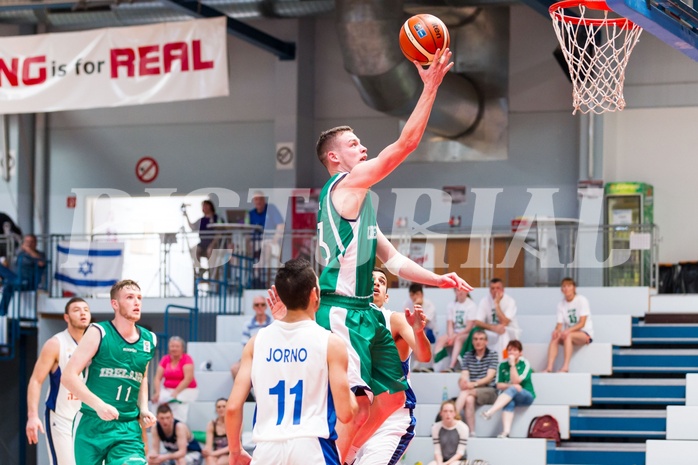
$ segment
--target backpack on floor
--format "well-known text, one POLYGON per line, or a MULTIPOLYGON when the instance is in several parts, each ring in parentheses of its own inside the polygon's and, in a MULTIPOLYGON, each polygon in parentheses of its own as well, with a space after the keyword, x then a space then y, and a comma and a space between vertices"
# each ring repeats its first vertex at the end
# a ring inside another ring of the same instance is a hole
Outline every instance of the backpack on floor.
POLYGON ((543 438, 555 441, 558 446, 560 445, 561 441, 559 426, 557 421, 552 415, 544 415, 533 418, 530 423, 527 438, 543 438))

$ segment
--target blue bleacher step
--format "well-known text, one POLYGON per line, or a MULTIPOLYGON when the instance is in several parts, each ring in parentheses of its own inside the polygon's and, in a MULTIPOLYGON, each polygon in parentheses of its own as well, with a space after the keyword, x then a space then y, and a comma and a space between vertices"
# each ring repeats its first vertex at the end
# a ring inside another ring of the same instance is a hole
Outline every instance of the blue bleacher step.
POLYGON ((656 324, 647 324, 643 322, 638 322, 633 324, 632 331, 632 340, 633 344, 698 344, 698 324, 670 324, 666 323, 656 324))
POLYGON ((685 404, 686 388, 686 380, 678 378, 662 379, 652 378, 648 379, 634 378, 602 378, 594 377, 592 381, 592 404, 642 404, 681 405, 685 404))
POLYGON ((554 443, 550 442, 548 447, 547 456, 547 465, 578 464, 611 465, 644 465, 646 448, 645 443, 612 443, 608 442, 600 443, 589 442, 583 443, 565 443, 564 441, 560 447, 554 447, 554 443))
POLYGON ((629 349, 613 348, 613 373, 679 373, 698 372, 698 349, 629 349))
POLYGON ((612 437, 657 439, 666 437, 666 410, 579 409, 570 409, 570 437, 595 437, 614 438, 612 437))

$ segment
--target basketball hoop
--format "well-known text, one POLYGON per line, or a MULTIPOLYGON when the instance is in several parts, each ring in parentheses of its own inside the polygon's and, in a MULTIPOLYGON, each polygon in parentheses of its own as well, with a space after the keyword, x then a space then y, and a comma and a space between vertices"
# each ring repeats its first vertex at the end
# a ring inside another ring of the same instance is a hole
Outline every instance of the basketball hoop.
POLYGON ((610 16, 614 14, 604 0, 564 0, 550 6, 549 10, 555 30, 568 66, 573 86, 573 115, 578 111, 584 113, 593 112, 598 114, 610 111, 623 110, 625 103, 623 92, 625 72, 629 57, 643 29, 626 18, 610 16))

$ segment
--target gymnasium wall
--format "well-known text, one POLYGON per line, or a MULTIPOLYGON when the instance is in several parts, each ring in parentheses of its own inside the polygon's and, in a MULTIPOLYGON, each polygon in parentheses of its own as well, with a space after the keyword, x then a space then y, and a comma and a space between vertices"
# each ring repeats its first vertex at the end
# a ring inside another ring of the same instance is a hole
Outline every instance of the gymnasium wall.
MULTIPOLYGON (((114 188, 134 195, 145 195, 144 187, 175 188, 182 194, 208 186, 231 188, 241 193, 256 187, 285 187, 276 175, 273 156, 277 121, 275 97, 280 91, 296 92, 292 81, 286 84, 275 57, 240 40, 229 37, 231 97, 201 101, 50 114, 51 176, 51 231, 70 232, 75 211, 66 208, 65 199, 73 188, 114 188), (143 155, 155 156, 160 163, 160 178, 148 187, 135 180, 134 164, 143 155)), ((420 222, 436 215, 462 215, 464 225, 489 226, 472 217, 477 197, 471 189, 502 188, 495 207, 494 225, 503 227, 525 211, 530 198, 527 188, 555 188, 554 212, 541 212, 562 217, 577 216, 576 182, 579 177, 579 117, 571 114, 571 86, 551 54, 557 43, 548 19, 523 6, 512 6, 509 65, 509 151, 507 160, 454 163, 407 163, 375 189, 380 198, 379 219, 382 229, 389 231, 396 215, 393 189, 416 188, 439 189, 445 185, 465 185, 468 189, 467 201, 448 210, 448 204, 421 199, 415 219, 420 222)), ((656 186, 656 219, 664 239, 659 252, 662 262, 696 258, 698 252, 685 247, 683 238, 693 227, 690 201, 692 189, 691 169, 671 170, 666 168, 691 163, 692 116, 698 104, 697 64, 650 35, 644 34, 632 55, 627 74, 625 93, 628 106, 624 112, 602 116, 604 181, 637 180, 650 182, 656 186)), ((314 19, 314 84, 311 98, 300 103, 313 117, 314 137, 322 130, 341 123, 353 125, 372 155, 397 137, 400 122, 366 107, 344 68, 331 17, 314 19)), ((296 40, 300 26, 297 20, 256 20, 252 24, 286 40, 296 40)), ((323 167, 308 153, 300 169, 309 171, 310 184, 320 186, 327 177, 323 167)), ((16 201, 16 186, 4 184, 0 197, 3 210, 12 212, 16 201)), ((0 32, 12 33, 12 26, 0 32)))
POLYGON ((627 72, 625 94, 628 106, 623 112, 604 116, 604 181, 643 181, 655 186, 655 219, 661 239, 659 254, 660 262, 676 263, 680 261, 698 260, 698 247, 694 238, 698 222, 698 210, 695 205, 695 199, 698 195, 698 185, 695 174, 698 167, 696 159, 696 121, 698 117, 698 63, 645 32, 630 58, 627 72))
MULTIPOLYGON (((122 190, 132 195, 145 195, 144 188, 176 188, 178 194, 209 186, 230 188, 244 194, 251 187, 285 187, 274 176, 275 128, 278 124, 273 94, 281 91, 296 92, 278 73, 276 58, 238 39, 229 38, 231 97, 203 101, 57 113, 51 115, 51 229, 54 233, 71 231, 75 214, 81 216, 81 209, 66 209, 66 198, 73 188, 109 188, 122 190), (144 155, 154 156, 160 162, 160 177, 147 187, 135 179, 135 162, 144 155)), ((494 226, 508 227, 512 218, 524 214, 530 198, 527 188, 549 188, 558 190, 554 197, 554 211, 541 211, 544 215, 566 217, 577 216, 576 183, 578 177, 577 122, 570 111, 566 78, 551 55, 557 41, 547 20, 526 7, 515 6, 511 15, 509 150, 508 160, 452 163, 407 163, 375 189, 380 198, 379 223, 388 232, 395 216, 395 197, 391 189, 418 188, 440 189, 446 185, 465 185, 468 189, 501 188, 494 212, 494 226), (515 39, 522 33, 528 37, 526 42, 515 39)), ((372 156, 399 135, 399 121, 366 107, 344 68, 332 17, 315 18, 313 100, 299 103, 313 106, 315 137, 321 130, 340 124, 350 124, 355 129, 372 156)), ((285 40, 295 40, 301 25, 297 20, 256 20, 253 25, 285 40)), ((425 199, 414 219, 422 223, 431 215, 449 216, 448 205, 442 202, 431 204, 425 199)), ((299 169, 311 171, 310 181, 315 187, 323 185, 327 175, 312 153, 299 169)), ((453 206, 452 214, 463 216, 463 225, 471 225, 476 196, 469 192, 465 203, 453 206)))

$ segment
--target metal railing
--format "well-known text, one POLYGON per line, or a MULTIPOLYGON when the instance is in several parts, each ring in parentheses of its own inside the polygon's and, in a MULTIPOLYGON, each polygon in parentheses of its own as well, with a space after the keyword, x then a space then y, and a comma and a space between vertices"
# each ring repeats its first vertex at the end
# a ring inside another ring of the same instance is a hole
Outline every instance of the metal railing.
MULTIPOLYGON (((504 275, 510 281, 517 259, 523 261, 523 286, 557 286, 563 276, 572 276, 582 286, 657 286, 659 240, 657 226, 644 224, 592 226, 546 222, 535 223, 517 231, 498 229, 485 231, 453 229, 428 235, 410 235, 404 232, 391 235, 394 245, 418 260, 422 259, 412 246, 417 242, 436 243, 443 242, 452 249, 463 248, 449 264, 452 253, 437 258, 436 268, 462 273, 469 272, 477 277, 471 284, 484 287, 493 275, 504 275)), ((65 256, 59 253, 59 245, 87 243, 120 243, 123 248, 123 269, 117 279, 127 278, 136 280, 141 286, 144 296, 155 297, 195 296, 201 312, 238 313, 243 289, 268 289, 281 262, 293 257, 302 256, 309 259, 319 272, 315 259, 316 237, 313 231, 287 233, 280 237, 273 235, 255 235, 249 231, 214 232, 209 236, 219 241, 210 258, 196 259, 196 247, 200 236, 194 233, 144 234, 50 235, 39 239, 39 249, 46 252, 49 264, 46 276, 46 287, 51 297, 65 296, 69 287, 55 277, 64 270, 65 256)), ((105 287, 82 295, 86 297, 106 296, 109 290, 105 287)), ((0 236, 0 250, 4 242, 7 251, 14 245, 0 236)), ((435 251, 443 251, 445 247, 436 247, 435 251)))

